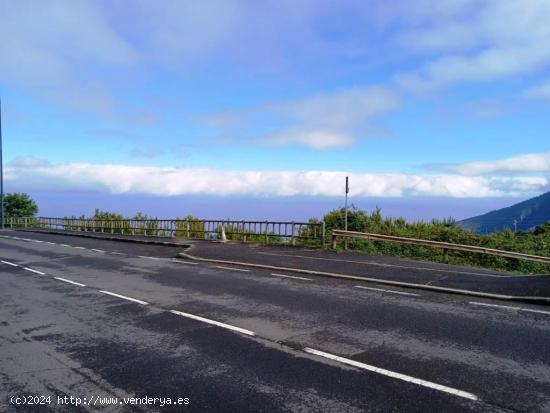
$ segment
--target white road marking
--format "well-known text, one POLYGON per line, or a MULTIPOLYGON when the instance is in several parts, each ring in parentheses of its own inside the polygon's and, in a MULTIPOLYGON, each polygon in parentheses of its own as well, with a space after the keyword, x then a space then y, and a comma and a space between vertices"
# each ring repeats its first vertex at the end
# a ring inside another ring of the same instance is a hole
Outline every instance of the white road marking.
POLYGON ((150 303, 137 299, 118 294, 103 290, 100 290, 100 292, 105 294, 109 295, 123 299, 134 302, 144 305, 148 305, 150 303))
POLYGON ((420 296, 419 294, 404 292, 379 288, 370 287, 362 286, 355 286, 355 288, 377 291, 403 295, 412 296, 420 296))
POLYGON ((111 252, 111 254, 116 255, 126 255, 126 254, 118 252, 111 252))
POLYGON ((224 328, 242 333, 247 335, 254 336, 255 334, 254 332, 245 329, 220 322, 191 314, 174 310, 170 310, 171 313, 181 316, 189 318, 206 323, 218 326, 224 328))
POLYGON ((258 254, 280 256, 303 258, 315 260, 341 262, 386 267, 401 268, 417 270, 441 272, 457 274, 461 274, 478 275, 482 276, 503 278, 524 277, 524 275, 519 276, 515 275, 502 275, 485 273, 453 270, 427 267, 420 267, 400 265, 366 261, 349 260, 333 258, 327 258, 307 256, 302 255, 278 253, 262 252, 258 252, 258 254))
POLYGON ((52 245, 56 245, 56 243, 48 241, 45 241, 45 243, 52 245))
POLYGON ((72 248, 79 249, 87 249, 85 247, 79 246, 75 246, 72 248))
POLYGON ((71 245, 61 243, 61 244, 58 245, 66 247, 71 247, 71 245))
POLYGON ((45 241, 39 240, 30 240, 37 243, 42 243, 45 241))
POLYGON ((518 311, 530 312, 544 314, 550 315, 550 311, 537 310, 520 307, 508 306, 492 304, 479 302, 469 302, 469 304, 480 306, 492 307, 518 311))
POLYGON ((40 271, 36 270, 26 267, 21 267, 25 270, 41 275, 46 275, 46 274, 40 271))
POLYGON ((155 257, 149 256, 139 256, 137 257, 142 258, 156 260, 162 260, 162 258, 155 257))
POLYGON ((310 281, 313 279, 302 277, 294 276, 282 274, 276 273, 271 273, 271 275, 279 277, 289 278, 294 279, 310 281))
POLYGON ((64 278, 58 277, 53 277, 56 279, 60 281, 61 281, 75 285, 83 287, 87 286, 84 284, 69 280, 64 278))
POLYGON ((216 268, 223 269, 238 271, 245 272, 250 272, 250 270, 246 269, 235 268, 231 267, 223 266, 215 266, 216 268))
POLYGON ((184 261, 174 258, 173 257, 172 261, 175 262, 183 264, 193 265, 197 265, 198 263, 188 261, 184 261))
POLYGON ((104 250, 96 249, 91 249, 91 251, 93 251, 101 253, 105 253, 105 252, 104 250))
POLYGON ((20 266, 19 265, 14 263, 2 260, 0 262, 1 262, 8 265, 16 267, 20 266))
POLYGON ((442 385, 432 382, 388 370, 363 363, 310 348, 305 347, 304 350, 305 352, 336 361, 373 372, 422 386, 472 400, 476 401, 478 398, 476 395, 450 387, 442 385))

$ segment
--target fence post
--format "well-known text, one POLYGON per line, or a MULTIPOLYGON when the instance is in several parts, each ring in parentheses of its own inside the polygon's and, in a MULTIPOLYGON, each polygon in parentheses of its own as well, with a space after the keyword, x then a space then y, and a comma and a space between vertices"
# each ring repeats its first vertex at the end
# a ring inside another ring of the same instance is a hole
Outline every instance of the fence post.
POLYGON ((331 245, 332 249, 336 249, 337 237, 333 232, 332 237, 332 241, 331 245))
POLYGON ((325 235, 325 221, 322 221, 321 229, 322 233, 321 235, 322 241, 322 248, 324 249, 326 247, 325 242, 326 244, 325 235))
POLYGON ((268 221, 265 221, 266 226, 265 231, 265 244, 267 245, 269 243, 268 234, 268 221))
POLYGON ((445 264, 448 264, 449 262, 449 250, 446 248, 444 248, 443 251, 443 260, 445 264))
MULTIPOLYGON (((294 235, 295 229, 295 224, 293 220, 291 230, 291 245, 294 246, 295 246, 295 239, 294 235)), ((286 233, 286 228, 285 231, 286 233)))

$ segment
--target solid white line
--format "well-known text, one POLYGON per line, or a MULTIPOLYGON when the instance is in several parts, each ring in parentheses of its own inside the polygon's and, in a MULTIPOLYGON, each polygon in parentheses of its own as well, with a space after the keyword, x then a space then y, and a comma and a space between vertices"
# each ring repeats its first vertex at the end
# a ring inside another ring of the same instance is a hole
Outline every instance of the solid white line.
POLYGON ((313 279, 303 277, 293 276, 282 274, 275 273, 271 273, 271 275, 279 277, 281 277, 295 279, 310 281, 313 279))
POLYGON ((404 292, 399 291, 391 290, 384 289, 371 287, 361 286, 355 286, 355 288, 377 291, 382 292, 392 293, 397 294, 411 296, 420 296, 419 294, 404 292))
POLYGON ((31 241, 39 243, 43 243, 45 241, 39 240, 31 240, 31 241))
POLYGON ((45 241, 45 243, 53 245, 56 245, 56 243, 47 241, 45 241))
POLYGON ((442 385, 403 374, 395 372, 356 361, 306 347, 304 350, 305 352, 326 358, 356 367, 397 379, 412 383, 425 387, 444 392, 454 395, 472 400, 478 400, 477 396, 473 394, 453 388, 442 385))
POLYGON ((25 270, 41 275, 46 275, 46 274, 40 271, 36 270, 26 267, 21 267, 25 270))
POLYGON ((19 265, 14 263, 2 260, 0 262, 1 262, 8 265, 16 267, 20 266, 19 265))
POLYGON ((235 268, 231 267, 223 266, 215 266, 216 268, 223 269, 238 271, 245 272, 250 272, 250 270, 246 269, 235 268))
POLYGON ((126 255, 126 254, 118 252, 113 252, 110 254, 117 255, 126 255))
POLYGON ((500 308, 517 311, 531 312, 535 313, 546 314, 550 315, 550 311, 537 310, 519 307, 491 304, 479 302, 469 302, 469 304, 480 306, 492 307, 496 308, 500 308))
POLYGON ((122 295, 118 294, 103 290, 100 290, 100 292, 106 294, 117 297, 123 299, 138 303, 143 305, 147 305, 150 303, 140 300, 136 299, 122 295))
POLYGON ((258 254, 278 256, 283 256, 326 261, 343 262, 366 265, 386 267, 401 268, 417 270, 442 272, 458 274, 481 275, 481 276, 505 278, 518 277, 514 275, 514 276, 491 274, 485 273, 443 269, 428 267, 419 267, 375 262, 329 258, 316 257, 292 254, 262 252, 258 252, 258 254))
POLYGON ((156 260, 162 260, 162 258, 155 257, 149 256, 139 256, 137 257, 142 258, 156 260))
POLYGON ((218 326, 224 328, 242 333, 248 335, 253 336, 256 334, 251 331, 213 320, 194 315, 187 313, 174 310, 170 310, 171 313, 181 316, 189 318, 206 323, 218 326))
POLYGON ((71 247, 71 245, 65 244, 64 245, 63 243, 58 245, 66 247, 71 247))
POLYGON ((68 283, 83 287, 87 286, 84 284, 69 280, 64 278, 58 277, 54 277, 55 279, 68 283))
POLYGON ((21 240, 28 241, 28 242, 32 242, 35 240, 26 238, 21 238, 21 240))
POLYGON ((75 246, 72 248, 79 249, 87 249, 85 247, 79 246, 75 246))
POLYGON ((173 258, 172 261, 175 262, 183 264, 194 265, 198 265, 198 263, 187 261, 177 260, 179 259, 173 258))
POLYGON ((96 249, 91 249, 91 251, 100 252, 101 253, 105 253, 105 251, 104 250, 96 249))

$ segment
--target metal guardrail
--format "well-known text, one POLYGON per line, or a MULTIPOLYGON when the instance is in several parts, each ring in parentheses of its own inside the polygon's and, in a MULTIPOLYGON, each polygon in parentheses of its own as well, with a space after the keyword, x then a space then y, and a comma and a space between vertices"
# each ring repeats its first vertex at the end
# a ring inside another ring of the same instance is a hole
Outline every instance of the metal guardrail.
POLYGON ((389 241, 402 243, 443 249, 444 258, 444 262, 448 264, 448 254, 449 250, 463 251, 467 252, 478 253, 510 258, 520 259, 550 264, 550 257, 539 256, 490 248, 445 242, 425 240, 410 238, 352 231, 332 230, 332 248, 336 248, 337 237, 361 238, 379 241, 389 241))
POLYGON ((284 243, 294 244, 301 241, 308 241, 325 247, 325 222, 316 223, 272 221, 200 220, 189 220, 127 219, 117 220, 40 217, 26 217, 24 218, 5 218, 5 228, 38 228, 56 230, 147 236, 166 237, 181 237, 195 239, 215 239, 219 237, 223 228, 228 238, 245 242, 284 243))

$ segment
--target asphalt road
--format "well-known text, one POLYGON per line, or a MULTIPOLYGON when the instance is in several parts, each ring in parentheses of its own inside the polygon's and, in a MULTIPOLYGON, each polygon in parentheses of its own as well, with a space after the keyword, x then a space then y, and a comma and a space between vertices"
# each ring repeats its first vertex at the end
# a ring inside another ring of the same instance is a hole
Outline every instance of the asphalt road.
POLYGON ((550 308, 393 288, 311 276, 296 278, 296 274, 276 274, 266 271, 179 262, 171 258, 180 250, 175 247, 153 246, 41 234, 6 232, 0 235, 0 411, 356 411, 480 411, 550 411, 550 308), (124 404, 124 397, 181 398, 189 403, 175 406, 124 404), (16 406, 10 402, 11 396, 51 396, 50 404, 16 406), (59 405, 57 397, 78 397, 94 405, 59 405))

